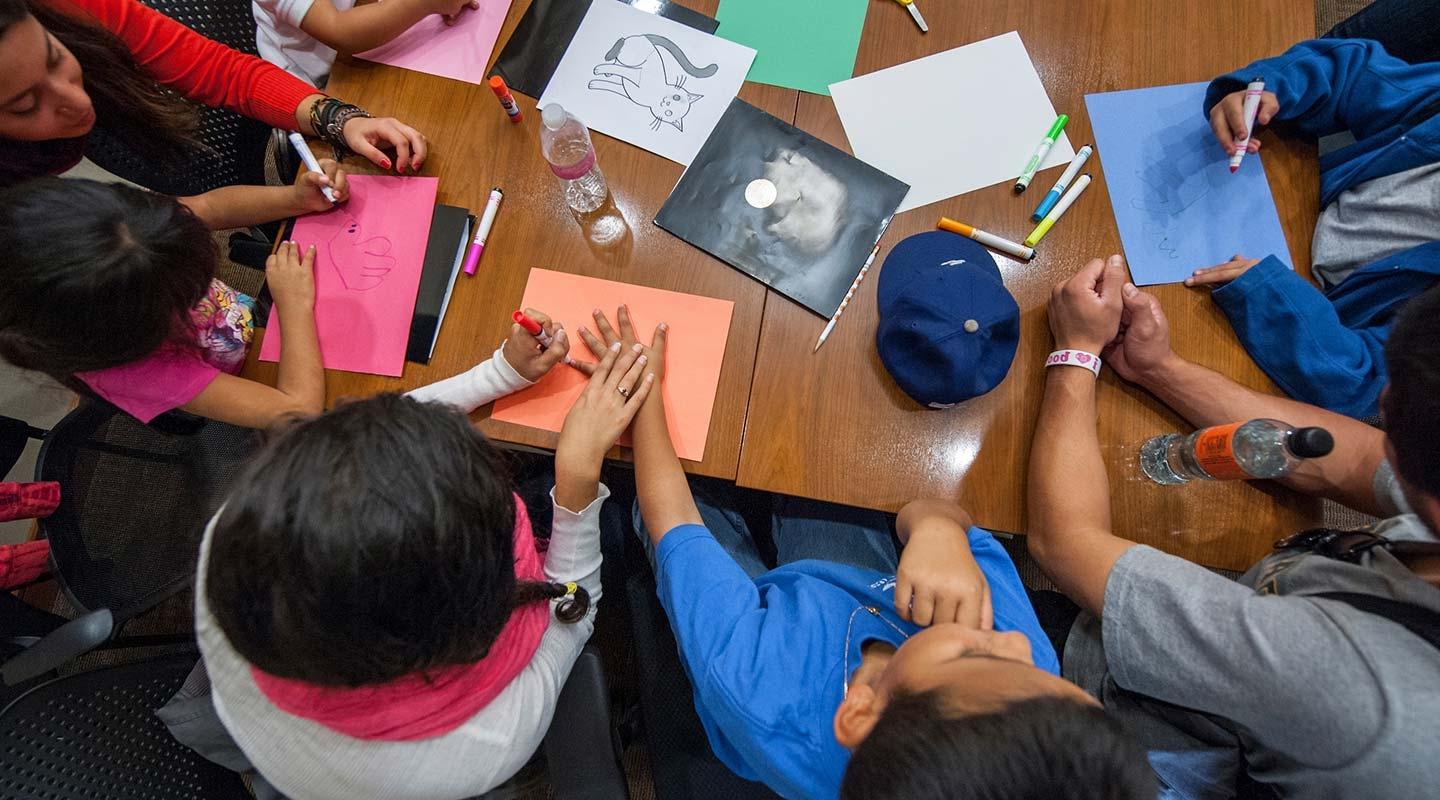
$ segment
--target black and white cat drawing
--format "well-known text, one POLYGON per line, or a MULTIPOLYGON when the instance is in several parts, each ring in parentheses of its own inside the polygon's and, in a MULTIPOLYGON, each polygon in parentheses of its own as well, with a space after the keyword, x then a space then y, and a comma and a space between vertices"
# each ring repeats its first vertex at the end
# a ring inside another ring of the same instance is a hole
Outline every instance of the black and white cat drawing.
POLYGON ((648 109, 653 116, 651 128, 658 131, 663 124, 668 124, 683 132, 683 121, 694 103, 704 97, 683 88, 688 77, 709 78, 718 71, 718 63, 701 68, 696 67, 681 48, 668 38, 653 33, 619 38, 605 56, 605 62, 596 66, 592 73, 602 77, 589 82, 588 89, 612 92, 648 109))

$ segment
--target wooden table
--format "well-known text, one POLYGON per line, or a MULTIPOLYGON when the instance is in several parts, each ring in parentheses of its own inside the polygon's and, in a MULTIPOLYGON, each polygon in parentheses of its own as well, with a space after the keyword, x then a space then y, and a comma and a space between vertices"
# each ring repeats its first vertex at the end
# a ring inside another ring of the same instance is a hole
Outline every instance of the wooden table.
MULTIPOLYGON (((889 380, 873 347, 876 280, 869 280, 820 354, 810 354, 823 320, 650 224, 681 172, 680 166, 603 135, 594 137, 599 158, 629 232, 619 246, 588 245, 586 223, 572 217, 540 155, 533 98, 516 95, 526 115, 524 126, 510 126, 488 89, 361 61, 341 59, 328 90, 379 113, 395 115, 425 132, 435 147, 423 174, 440 176, 439 201, 480 209, 492 184, 507 189, 503 219, 487 249, 479 280, 461 278, 430 366, 408 364, 401 379, 333 372, 327 375, 327 399, 407 389, 462 371, 488 356, 505 334, 531 267, 545 267, 736 301, 704 462, 686 462, 687 471, 735 480, 743 486, 891 511, 917 495, 958 499, 986 528, 1024 532, 1028 446, 1043 389, 1041 361, 1051 346, 1044 309, 1050 288, 1092 257, 1121 251, 1099 158, 1090 162, 1096 181, 1028 266, 996 256, 1006 281, 1022 309, 1022 341, 1007 381, 983 397, 947 411, 923 409, 889 380)), ((903 8, 889 0, 872 0, 855 72, 863 74, 1011 30, 1019 31, 1056 108, 1071 115, 1068 133, 1076 146, 1091 139, 1084 93, 1204 80, 1313 35, 1313 2, 1302 0, 1189 5, 1165 0, 1105 0, 1083 3, 930 0, 923 8, 932 30, 922 37, 903 8)), ((1213 484, 1161 489, 1136 477, 1135 453, 1141 441, 1159 432, 1188 429, 1183 420, 1107 371, 1100 387, 1100 434, 1109 468, 1116 532, 1211 566, 1238 569, 1250 565, 1277 537, 1317 521, 1318 503, 1266 484, 1213 484)), ((1259 390, 1278 391, 1253 364, 1205 293, 1168 285, 1156 289, 1170 317, 1177 351, 1259 390)), ((1318 206, 1318 178, 1314 143, 1264 134, 1266 167, 1297 268, 1308 275, 1309 243, 1318 206)), ((881 243, 885 250, 947 215, 1018 240, 1028 231, 1036 190, 1017 197, 1001 184, 898 216, 881 243)), ((841 148, 849 148, 831 99, 748 83, 740 97, 841 148)), ((489 420, 486 408, 475 415, 486 435, 515 445, 552 448, 556 435, 489 420)), ((275 367, 251 359, 246 375, 273 383, 275 367)), ((499 41, 505 42, 529 2, 516 0, 499 41)), ((713 16, 719 0, 687 0, 685 4, 713 16)), ((960 89, 941 89, 937 102, 965 102, 960 89)), ((1055 177, 1046 171, 1035 182, 1043 190, 1055 177)))

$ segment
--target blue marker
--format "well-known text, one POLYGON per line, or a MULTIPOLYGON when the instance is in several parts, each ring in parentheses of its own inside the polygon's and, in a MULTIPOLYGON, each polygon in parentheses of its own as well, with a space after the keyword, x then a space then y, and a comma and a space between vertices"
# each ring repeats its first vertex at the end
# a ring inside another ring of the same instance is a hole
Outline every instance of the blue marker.
POLYGON ((1032 221, 1040 223, 1060 199, 1065 190, 1078 174, 1093 152, 1093 147, 1087 144, 1080 149, 1054 186, 1045 196, 1031 217, 1032 221))

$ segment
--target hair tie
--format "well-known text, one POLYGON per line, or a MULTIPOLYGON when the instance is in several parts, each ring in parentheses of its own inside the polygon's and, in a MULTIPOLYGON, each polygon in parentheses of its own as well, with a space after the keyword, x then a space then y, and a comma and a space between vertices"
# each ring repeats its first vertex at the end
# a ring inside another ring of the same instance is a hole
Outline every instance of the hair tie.
POLYGON ((572 597, 578 592, 578 584, 574 582, 567 582, 564 584, 565 592, 565 596, 572 597))

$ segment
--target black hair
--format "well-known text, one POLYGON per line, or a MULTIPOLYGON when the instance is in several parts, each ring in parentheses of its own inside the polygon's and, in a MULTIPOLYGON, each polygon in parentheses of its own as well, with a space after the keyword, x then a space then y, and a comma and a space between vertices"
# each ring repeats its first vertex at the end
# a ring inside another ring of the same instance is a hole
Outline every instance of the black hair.
MULTIPOLYGON (((196 148, 197 112, 185 99, 163 88, 137 64, 128 47, 112 33, 90 19, 83 9, 62 0, 0 0, 0 37, 14 25, 32 17, 72 53, 81 67, 83 84, 95 108, 98 123, 139 157, 156 160, 172 159, 196 148), (53 6, 67 4, 63 11, 53 6)), ((0 138, 7 156, 0 163, 0 186, 7 186, 27 178, 58 173, 76 163, 84 152, 85 137, 38 141, 14 141, 0 138)))
POLYGON ((959 715, 947 709, 942 691, 895 694, 868 737, 853 753, 842 782, 840 800, 1053 800, 1154 800, 1159 789, 1144 750, 1098 707, 1052 696, 1018 701, 992 713, 959 715))
POLYGON ((207 292, 219 258, 210 230, 186 207, 172 198, 117 184, 47 177, 34 179, 0 192, 0 251, 6 260, 0 271, 0 356, 19 367, 42 371, 75 388, 75 373, 117 366, 144 358, 168 341, 194 346, 194 336, 188 333, 188 313, 207 292))
POLYGON ((511 482, 499 451, 457 410, 389 393, 344 404, 325 414, 295 422, 271 440, 246 470, 214 526, 205 578, 208 606, 235 650, 253 665, 270 674, 323 686, 354 687, 383 683, 415 673, 475 662, 484 657, 516 607, 563 597, 555 612, 562 622, 578 622, 589 610, 589 596, 582 587, 569 597, 563 584, 516 581, 513 535, 516 513, 511 482))
POLYGON ((1440 401, 1440 284, 1409 301, 1403 308, 1386 342, 1385 357, 1389 375, 1389 388, 1383 397, 1382 408, 1387 435, 1396 455, 1396 470, 1410 485, 1440 499, 1440 401))

